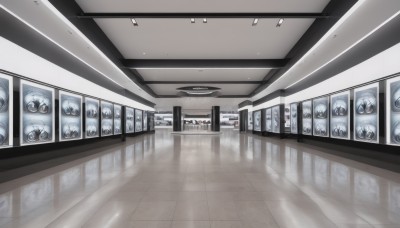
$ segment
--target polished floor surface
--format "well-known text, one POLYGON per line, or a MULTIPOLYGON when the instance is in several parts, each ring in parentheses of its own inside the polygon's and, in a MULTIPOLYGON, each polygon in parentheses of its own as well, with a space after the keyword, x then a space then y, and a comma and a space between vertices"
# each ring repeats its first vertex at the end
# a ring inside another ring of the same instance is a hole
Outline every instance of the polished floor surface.
POLYGON ((395 173, 325 153, 320 149, 303 144, 299 144, 292 140, 282 140, 238 133, 232 130, 225 130, 221 136, 171 135, 167 129, 162 129, 153 134, 129 138, 125 142, 91 156, 87 157, 55 167, 0 185, 0 227, 66 227, 70 228, 79 227, 190 228, 272 228, 276 227, 285 228, 400 228, 400 175, 395 173))

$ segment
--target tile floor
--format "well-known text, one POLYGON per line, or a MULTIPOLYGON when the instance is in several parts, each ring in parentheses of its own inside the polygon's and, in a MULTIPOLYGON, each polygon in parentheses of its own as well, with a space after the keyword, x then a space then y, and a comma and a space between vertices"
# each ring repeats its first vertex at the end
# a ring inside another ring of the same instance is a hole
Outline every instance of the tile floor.
POLYGON ((281 140, 237 133, 237 131, 227 130, 221 136, 174 136, 164 128, 151 135, 144 135, 128 139, 114 148, 102 151, 97 154, 55 167, 9 182, 0 184, 0 227, 66 227, 71 228, 78 227, 183 228, 297 228, 400 228, 400 175, 395 173, 332 155, 305 144, 299 144, 292 140, 281 140))

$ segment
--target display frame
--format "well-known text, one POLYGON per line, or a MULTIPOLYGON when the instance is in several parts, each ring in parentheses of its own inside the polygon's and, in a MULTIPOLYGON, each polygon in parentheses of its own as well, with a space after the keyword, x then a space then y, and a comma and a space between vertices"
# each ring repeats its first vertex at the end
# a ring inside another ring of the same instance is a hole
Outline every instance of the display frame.
POLYGON ((143 125, 142 126, 142 131, 146 132, 147 130, 148 132, 148 125, 147 127, 148 122, 148 118, 147 120, 148 115, 148 111, 143 110, 142 115, 142 121, 143 125))
POLYGON ((354 103, 353 116, 354 119, 353 124, 353 140, 355 141, 369 143, 379 144, 379 82, 378 82, 357 88, 354 89, 353 94, 354 103), (374 92, 376 92, 376 119, 375 117, 376 125, 376 140, 373 141, 369 140, 363 140, 357 139, 357 125, 356 127, 357 121, 357 116, 360 114, 357 114, 357 96, 356 96, 358 92, 361 92, 370 89, 374 89, 374 92))
POLYGON ((312 116, 313 114, 312 120, 313 118, 312 125, 312 135, 318 137, 325 137, 325 138, 330 136, 330 100, 329 96, 323 96, 321 97, 313 98, 312 101, 312 116), (317 118, 317 109, 323 102, 327 102, 325 104, 326 111, 325 109, 325 114, 326 116, 322 118, 317 118), (315 125, 323 123, 324 123, 326 130, 325 128, 325 133, 326 135, 319 134, 316 132, 317 128, 315 125))
POLYGON ((93 98, 89 97, 86 97, 84 98, 85 102, 85 138, 93 138, 100 137, 100 133, 101 129, 100 124, 100 114, 101 116, 100 109, 100 100, 98 99, 93 98), (94 117, 89 117, 87 116, 88 106, 88 101, 91 102, 95 103, 97 106, 97 117, 93 118, 94 117), (89 136, 88 133, 88 126, 89 120, 95 120, 97 132, 96 135, 92 136, 89 136))
POLYGON ((20 146, 24 146, 37 145, 53 143, 55 142, 55 89, 51 87, 47 86, 37 83, 25 80, 20 80, 20 146), (23 97, 24 91, 24 85, 35 87, 42 90, 46 90, 51 93, 51 97, 50 101, 51 105, 51 117, 51 129, 52 131, 51 136, 52 136, 51 140, 42 142, 26 143, 24 143, 24 119, 23 121, 24 113, 24 106, 23 108, 24 100, 24 95, 23 97))
POLYGON ((351 139, 351 134, 350 125, 351 127, 350 118, 351 112, 350 107, 351 95, 350 90, 348 90, 346 91, 334 94, 333 93, 330 97, 330 136, 332 138, 338 139, 349 140, 351 139), (347 115, 345 116, 339 116, 333 115, 333 112, 335 108, 333 107, 336 101, 333 99, 344 96, 347 96, 347 115), (340 118, 343 119, 347 118, 346 119, 347 125, 347 137, 334 136, 334 134, 332 132, 333 129, 335 129, 333 125, 335 124, 334 121, 335 120, 340 118))
POLYGON ((298 103, 296 102, 292 103, 290 103, 290 133, 293 134, 298 134, 298 103), (293 107, 295 107, 295 111, 296 115, 297 116, 293 117, 293 107), (295 119, 295 124, 293 124, 293 119, 295 119), (295 125, 295 129, 294 127, 295 125))
POLYGON ((125 133, 134 133, 135 131, 135 109, 131 107, 125 107, 125 133), (131 110, 132 112, 132 120, 128 120, 128 111, 131 110), (129 129, 128 127, 128 123, 131 122, 132 122, 132 128, 131 130, 127 130, 129 129))
POLYGON ((282 116, 281 109, 281 105, 277 105, 272 107, 271 108, 271 127, 272 127, 271 129, 272 133, 280 134, 282 129, 281 130, 281 125, 282 121, 281 118, 282 118, 281 114, 282 116), (278 116, 277 114, 278 120, 278 126, 275 128, 274 126, 273 121, 274 123, 274 111, 277 110, 278 116), (275 129, 277 129, 275 130, 273 129, 275 129))
POLYGON ((261 121, 262 123, 261 118, 261 110, 256 110, 258 111, 254 111, 253 114, 253 130, 259 132, 261 132, 261 123, 262 125, 261 121), (260 124, 256 125, 256 115, 257 115, 259 119, 259 123, 260 124))
POLYGON ((265 114, 265 118, 266 122, 265 124, 266 128, 266 132, 272 132, 272 108, 270 107, 271 108, 267 108, 265 114), (268 113, 270 117, 269 121, 268 119, 268 113))
POLYGON ((59 134, 59 141, 70 141, 79 140, 83 139, 83 120, 82 116, 83 112, 83 96, 68 92, 60 90, 59 91, 59 134), (63 131, 62 130, 62 121, 63 117, 62 113, 62 95, 69 96, 75 98, 80 99, 80 105, 79 103, 80 111, 80 116, 79 114, 80 120, 80 137, 76 138, 67 139, 63 139, 62 136, 63 131))
POLYGON ((100 122, 101 124, 100 129, 100 133, 101 137, 103 137, 112 136, 114 132, 114 104, 111 102, 103 100, 101 100, 100 103, 101 117, 100 122), (106 105, 111 107, 110 109, 112 113, 110 118, 104 118, 104 109, 103 105, 106 105), (106 122, 110 123, 111 121, 111 130, 109 134, 107 134, 103 133, 103 124, 104 126, 106 122))
POLYGON ((7 135, 8 134, 7 140, 8 138, 8 144, 6 145, 0 145, 0 149, 13 147, 13 133, 14 109, 14 101, 13 87, 14 89, 13 77, 11 76, 6 75, 2 73, 0 73, 0 79, 6 80, 8 83, 8 112, 7 110, 8 117, 8 121, 7 125, 8 129, 7 135))
POLYGON ((313 110, 312 103, 313 105, 312 99, 311 99, 300 102, 302 106, 301 113, 301 117, 302 121, 301 132, 302 135, 307 135, 311 136, 313 133, 313 110), (304 116, 305 112, 304 114, 305 107, 304 109, 305 104, 308 104, 309 102, 310 114, 309 112, 310 117, 309 118, 305 118, 304 116), (303 120, 310 120, 306 122, 309 122, 311 128, 309 133, 305 133, 304 130, 305 121, 303 120))
POLYGON ((143 110, 139 109, 134 109, 135 115, 134 114, 135 122, 135 133, 139 132, 143 132, 143 110), (137 116, 137 112, 140 112, 141 114, 141 126, 140 130, 137 130, 137 123, 136 125, 137 121, 136 120, 137 116))
POLYGON ((113 135, 121 135, 122 133, 122 106, 118 104, 113 104, 113 135), (119 119, 119 126, 120 131, 118 132, 116 132, 116 124, 118 121, 119 119), (119 108, 120 113, 118 118, 116 115, 116 110, 118 110, 119 108))
MULTIPOLYGON (((393 111, 394 107, 392 107, 393 102, 392 101, 392 96, 396 96, 400 95, 400 76, 386 80, 386 84, 385 82, 386 88, 385 100, 386 124, 386 143, 387 145, 396 146, 400 146, 400 139, 400 135, 399 134, 399 139, 395 139, 399 141, 398 143, 391 142, 394 140, 393 137, 393 129, 395 124, 396 126, 396 133, 400 134, 400 112, 400 108, 398 108, 399 110, 393 111), (398 88, 395 88, 395 91, 392 90, 392 84, 398 84, 398 88), (395 115, 398 119, 396 124, 393 120, 393 119, 395 115)), ((395 104, 396 108, 398 103, 400 97, 394 101, 397 103, 395 104)))
POLYGON ((252 131, 254 130, 253 111, 248 111, 247 122, 247 129, 248 131, 252 131))

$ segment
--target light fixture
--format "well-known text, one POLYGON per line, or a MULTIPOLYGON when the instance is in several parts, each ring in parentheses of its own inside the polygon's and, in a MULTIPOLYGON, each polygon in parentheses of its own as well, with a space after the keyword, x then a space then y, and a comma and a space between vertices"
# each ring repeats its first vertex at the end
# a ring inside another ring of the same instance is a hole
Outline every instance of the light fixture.
POLYGON ((282 23, 283 25, 284 19, 285 18, 281 18, 278 22, 276 26, 277 27, 281 27, 282 23))
POLYGON ((252 26, 256 26, 258 22, 259 19, 257 18, 255 18, 252 24, 252 26))
POLYGON ((204 18, 203 21, 203 23, 207 23, 207 18, 204 18))
POLYGON ((131 18, 131 20, 134 26, 138 26, 138 25, 137 21, 133 18, 131 18))
POLYGON ((195 23, 195 19, 193 18, 191 18, 191 23, 195 23))

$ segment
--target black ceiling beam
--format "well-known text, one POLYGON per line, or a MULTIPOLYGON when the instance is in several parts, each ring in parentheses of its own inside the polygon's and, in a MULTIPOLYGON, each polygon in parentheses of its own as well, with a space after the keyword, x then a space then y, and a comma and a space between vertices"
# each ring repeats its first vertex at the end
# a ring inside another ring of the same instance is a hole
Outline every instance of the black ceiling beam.
POLYGON ((123 13, 86 13, 78 14, 76 18, 83 19, 106 18, 169 18, 329 18, 330 16, 324 13, 286 13, 282 12, 276 13, 229 13, 224 12, 210 13, 203 12, 205 13, 131 13, 125 12, 123 13))
POLYGON ((146 68, 267 68, 271 69, 282 68, 287 64, 288 60, 286 59, 222 59, 171 59, 167 60, 159 59, 125 59, 121 60, 122 64, 127 68, 135 69, 146 68))
POLYGON ((265 81, 143 81, 144 84, 259 84, 266 83, 265 81))

